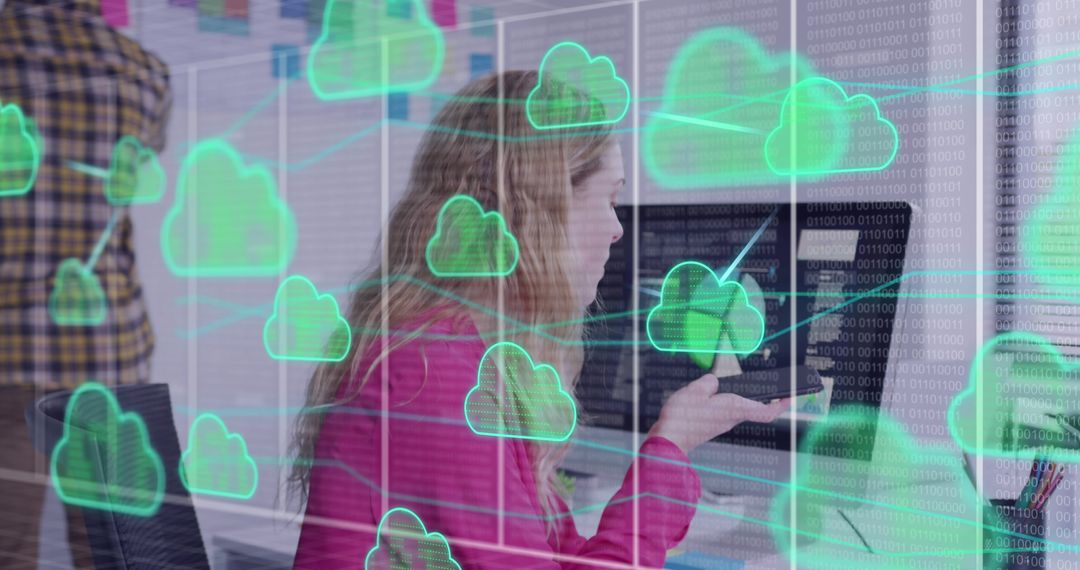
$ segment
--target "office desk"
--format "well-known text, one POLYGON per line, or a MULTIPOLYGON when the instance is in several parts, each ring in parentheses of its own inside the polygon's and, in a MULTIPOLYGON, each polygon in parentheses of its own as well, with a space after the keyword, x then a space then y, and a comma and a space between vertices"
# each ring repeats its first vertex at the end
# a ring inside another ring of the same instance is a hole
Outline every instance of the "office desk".
MULTIPOLYGON (((703 500, 687 535, 680 547, 672 553, 689 552, 744 560, 746 570, 790 569, 792 563, 788 556, 777 551, 770 510, 772 498, 743 495, 703 500)), ((867 542, 872 546, 888 545, 887 536, 875 536, 865 525, 860 531, 866 536, 860 537, 848 522, 835 511, 823 512, 822 525, 814 533, 850 546, 837 547, 822 543, 820 539, 803 543, 795 552, 796 560, 802 552, 806 563, 815 550, 820 561, 823 551, 844 559, 844 568, 859 567, 869 568, 882 567, 885 560, 894 561, 863 547, 867 542)), ((940 558, 928 557, 920 559, 929 568, 960 568, 976 570, 983 567, 982 554, 973 547, 972 552, 963 556, 940 558)), ((909 486, 913 494, 931 496, 941 495, 935 489, 951 489, 955 481, 938 480, 913 483, 909 486)), ((847 513, 857 528, 868 517, 856 511, 847 513)), ((866 497, 871 501, 887 499, 887 496, 871 494, 866 497)), ((884 493, 889 489, 887 485, 877 490, 884 493)))
MULTIPOLYGON (((724 567, 727 560, 744 561, 743 569, 777 569, 790 570, 790 561, 777 552, 768 523, 771 498, 763 496, 732 496, 711 498, 707 496, 702 501, 686 536, 680 545, 668 554, 673 568, 701 570, 716 567, 724 567), (680 555, 688 555, 689 561, 679 558, 680 555), (696 559, 704 561, 695 564, 696 559)), ((574 515, 575 524, 582 535, 589 536, 595 533, 602 513, 598 508, 574 515)), ((610 499, 617 486, 599 486, 594 492, 586 495, 575 493, 574 504, 591 504, 610 499)), ((854 541, 858 540, 849 526, 837 524, 826 529, 836 536, 854 541)))
MULTIPOLYGON (((756 570, 789 570, 790 564, 786 557, 777 553, 772 543, 772 536, 767 527, 754 521, 768 521, 769 497, 726 497, 715 500, 708 500, 704 503, 710 510, 699 510, 683 543, 671 556, 689 552, 701 557, 721 557, 746 561, 744 568, 756 570)), ((262 525, 218 533, 211 539, 214 570, 287 570, 291 568, 300 529, 294 525, 284 527, 269 525, 262 525)), ((595 533, 602 511, 595 508, 575 516, 575 523, 582 535, 589 536, 595 533)), ((613 484, 598 486, 589 493, 575 493, 574 502, 578 504, 588 504, 609 499, 617 487, 613 484)), ((846 540, 858 540, 849 527, 835 523, 843 521, 831 520, 826 532, 846 540)), ((695 566, 679 566, 679 568, 695 568, 695 566)))
MULTIPOLYGON (((776 551, 771 531, 767 528, 769 499, 765 497, 725 497, 705 500, 695 519, 684 541, 672 555, 689 552, 745 560, 744 570, 789 570, 790 559, 776 551)), ((211 543, 215 570, 285 570, 291 568, 299 531, 295 525, 283 528, 266 525, 217 533, 211 543)), ((822 533, 851 543, 859 540, 852 530, 838 517, 829 517, 822 533)), ((575 516, 575 522, 583 536, 594 534, 602 511, 595 509, 575 516)), ((575 503, 586 504, 609 499, 616 486, 599 485, 591 493, 575 494, 575 503)), ((1051 551, 1047 555, 1048 568, 1063 563, 1075 563, 1079 557, 1075 552, 1051 551)), ((867 568, 873 568, 876 557, 869 553, 851 551, 848 556, 865 560, 867 568)), ((962 568, 982 568, 981 556, 973 555, 969 564, 963 564, 962 568)), ((942 482, 925 482, 918 485, 929 488, 942 482)))
MULTIPOLYGON (((790 560, 777 550, 772 529, 770 511, 773 499, 765 496, 729 496, 712 499, 704 498, 684 541, 673 554, 685 551, 707 555, 745 561, 744 569, 791 569, 790 560)), ((858 543, 859 539, 848 525, 838 517, 828 517, 821 533, 851 543, 858 543)))
POLYGON ((300 530, 294 524, 283 528, 279 526, 263 525, 217 533, 212 539, 213 565, 216 570, 291 570, 300 530))

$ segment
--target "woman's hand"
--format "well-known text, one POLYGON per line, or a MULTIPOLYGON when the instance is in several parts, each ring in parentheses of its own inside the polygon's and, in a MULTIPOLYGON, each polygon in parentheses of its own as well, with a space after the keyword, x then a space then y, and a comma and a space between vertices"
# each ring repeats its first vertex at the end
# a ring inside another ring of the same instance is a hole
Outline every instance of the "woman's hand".
POLYGON ((688 453, 699 445, 729 431, 737 425, 745 421, 768 423, 773 421, 788 408, 790 399, 778 400, 765 404, 730 393, 717 394, 719 383, 717 376, 706 374, 671 395, 661 410, 660 416, 648 434, 667 438, 688 453))

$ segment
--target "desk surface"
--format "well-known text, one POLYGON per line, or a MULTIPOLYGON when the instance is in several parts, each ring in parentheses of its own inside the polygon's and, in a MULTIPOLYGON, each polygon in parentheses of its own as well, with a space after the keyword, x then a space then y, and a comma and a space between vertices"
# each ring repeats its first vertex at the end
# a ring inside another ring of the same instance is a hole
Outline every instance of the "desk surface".
POLYGON ((285 527, 265 525, 249 527, 222 532, 214 535, 212 543, 216 565, 222 570, 235 570, 239 565, 234 561, 238 558, 261 561, 266 569, 291 568, 300 532, 298 525, 290 525, 285 527))
MULTIPOLYGON (((684 553, 707 556, 721 556, 746 561, 746 570, 790 569, 790 562, 786 556, 777 552, 770 526, 769 508, 770 499, 766 497, 723 497, 704 500, 683 542, 672 556, 684 553)), ((216 534, 212 541, 216 564, 221 570, 252 567, 269 568, 291 568, 299 531, 296 525, 284 526, 261 526, 232 530, 216 534), (247 564, 229 564, 228 560, 245 560, 247 564), (251 560, 262 562, 257 566, 250 565, 251 560)), ((825 517, 820 534, 850 544, 857 543, 861 540, 841 517, 825 517)), ((586 536, 593 535, 601 513, 597 510, 574 517, 580 532, 586 536)), ((868 552, 849 549, 844 556, 847 561, 864 560, 867 568, 872 568, 880 558, 868 552)), ((1052 552, 1047 552, 1047 560, 1076 560, 1075 553, 1052 552)), ((965 568, 981 568, 980 556, 972 554, 970 565, 964 564, 965 568)), ((931 488, 941 482, 918 485, 924 492, 933 493, 931 488)), ((605 494, 609 489, 598 488, 592 493, 605 494)))

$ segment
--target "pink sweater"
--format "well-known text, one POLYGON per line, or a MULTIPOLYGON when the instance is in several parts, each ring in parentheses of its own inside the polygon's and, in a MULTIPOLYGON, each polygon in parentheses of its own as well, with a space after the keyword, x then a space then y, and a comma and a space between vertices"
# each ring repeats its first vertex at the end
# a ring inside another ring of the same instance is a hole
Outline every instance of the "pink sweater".
MULTIPOLYGON (((633 468, 627 473, 619 490, 606 506, 596 535, 587 539, 579 535, 565 505, 560 502, 556 533, 548 536, 534 481, 532 464, 524 440, 475 435, 463 419, 464 398, 475 383, 479 361, 486 347, 469 319, 444 319, 428 330, 429 335, 468 335, 466 340, 415 340, 395 350, 384 364, 389 375, 388 466, 385 482, 382 470, 382 368, 376 368, 357 398, 327 414, 318 443, 305 518, 295 561, 295 568, 362 568, 365 555, 375 544, 374 530, 383 515, 381 488, 388 494, 388 508, 405 507, 415 511, 430 532, 440 532, 449 539, 452 556, 465 569, 577 569, 602 567, 589 561, 633 563, 633 468), (503 515, 503 546, 499 547, 499 510, 503 515), (501 508, 498 485, 501 480, 505 494, 501 508), (504 464, 499 474, 499 447, 503 450, 504 464), (328 520, 345 524, 322 524, 328 520)), ((639 564, 646 567, 663 567, 667 551, 683 539, 700 497, 700 480, 683 452, 668 440, 652 436, 642 444, 639 457, 639 564)), ((355 389, 355 384, 343 383, 339 396, 355 389)))

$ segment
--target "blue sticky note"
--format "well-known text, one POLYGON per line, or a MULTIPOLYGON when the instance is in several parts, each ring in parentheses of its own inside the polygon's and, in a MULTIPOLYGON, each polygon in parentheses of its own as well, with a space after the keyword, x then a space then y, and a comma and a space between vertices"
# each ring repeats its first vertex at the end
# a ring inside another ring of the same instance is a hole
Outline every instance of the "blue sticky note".
POLYGON ((328 0, 306 0, 307 10, 307 19, 310 24, 321 26, 324 20, 326 4, 328 0))
POLYGON ((471 6, 469 14, 470 16, 470 23, 475 25, 470 27, 470 35, 478 37, 493 37, 495 33, 494 20, 494 8, 486 6, 471 6), (483 24, 477 25, 475 24, 483 22, 483 24))
POLYGON ((394 120, 408 120, 409 116, 409 99, 407 93, 390 93, 387 100, 388 110, 388 118, 394 120))
POLYGON ((323 28, 326 4, 327 0, 306 0, 307 10, 307 44, 313 44, 320 36, 323 28))
POLYGON ((219 33, 240 36, 248 36, 250 32, 248 20, 243 18, 238 18, 200 14, 198 20, 198 31, 205 32, 219 33))
POLYGON ((480 54, 474 53, 469 56, 470 68, 470 78, 473 79, 486 75, 494 71, 494 62, 492 54, 480 54))
POLYGON ((412 18, 412 4, 411 0, 389 0, 386 2, 387 16, 408 20, 412 18))
POLYGON ((291 44, 272 44, 272 76, 277 79, 282 77, 290 79, 297 77, 299 75, 300 63, 300 51, 298 46, 291 44))
POLYGON ((197 0, 198 13, 202 16, 214 16, 221 17, 225 15, 225 4, 224 0, 197 0))
POLYGON ((302 19, 306 19, 308 14, 308 0, 280 0, 280 18, 302 19))

